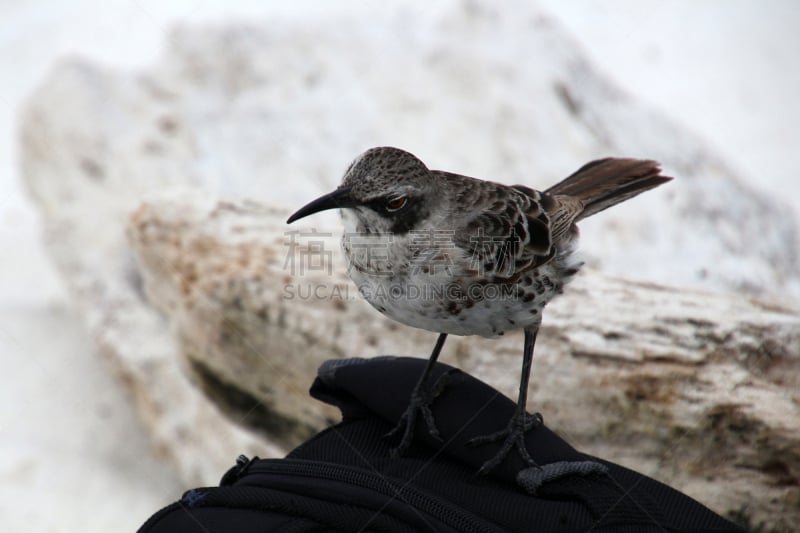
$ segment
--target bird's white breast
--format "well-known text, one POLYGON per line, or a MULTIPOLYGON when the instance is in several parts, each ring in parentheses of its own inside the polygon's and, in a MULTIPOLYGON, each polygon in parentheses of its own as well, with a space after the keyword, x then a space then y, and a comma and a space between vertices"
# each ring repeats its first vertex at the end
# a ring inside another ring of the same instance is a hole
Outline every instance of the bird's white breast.
MULTIPOLYGON (((413 257, 414 235, 382 235, 360 231, 357 217, 343 209, 344 234, 342 240, 342 247, 347 260, 348 273, 365 299, 380 312, 401 323, 418 328, 441 333, 495 337, 509 330, 529 327, 541 323, 541 308, 560 291, 560 285, 546 287, 531 299, 523 300, 525 286, 517 284, 487 284, 467 273, 472 266, 462 250, 456 247, 446 247, 434 251, 426 262, 413 257)), ((558 279, 554 266, 541 267, 539 274, 542 278, 558 279)))

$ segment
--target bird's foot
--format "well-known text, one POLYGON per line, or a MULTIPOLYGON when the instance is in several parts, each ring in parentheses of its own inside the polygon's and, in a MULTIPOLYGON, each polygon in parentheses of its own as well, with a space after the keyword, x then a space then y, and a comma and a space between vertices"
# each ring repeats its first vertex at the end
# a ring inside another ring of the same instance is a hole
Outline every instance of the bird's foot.
POLYGON ((436 442, 443 442, 430 407, 434 399, 441 394, 451 379, 452 370, 441 375, 432 385, 422 382, 417 385, 411 395, 408 406, 395 427, 384 438, 393 439, 402 432, 402 437, 399 444, 390 450, 390 455, 395 458, 402 456, 408 449, 412 442, 418 416, 421 414, 429 434, 436 442))
POLYGON ((523 410, 517 410, 510 420, 506 428, 491 434, 475 437, 466 442, 468 446, 477 446, 503 440, 502 448, 481 466, 477 473, 483 475, 487 474, 501 463, 512 449, 515 448, 525 463, 531 466, 537 466, 535 462, 530 455, 525 444, 525 434, 530 430, 542 425, 543 419, 540 413, 530 414, 523 410))

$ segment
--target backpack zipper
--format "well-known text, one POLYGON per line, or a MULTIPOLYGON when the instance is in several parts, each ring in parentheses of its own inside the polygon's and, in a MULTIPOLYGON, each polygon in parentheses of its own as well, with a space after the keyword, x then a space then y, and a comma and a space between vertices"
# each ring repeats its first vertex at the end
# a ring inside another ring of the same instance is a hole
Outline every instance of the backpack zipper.
POLYGON ((313 477, 342 482, 371 490, 397 499, 452 526, 455 530, 467 532, 493 532, 506 531, 465 510, 460 508, 449 502, 418 490, 406 484, 394 483, 386 477, 376 473, 336 464, 296 459, 262 459, 258 461, 254 458, 240 468, 239 480, 246 475, 259 473, 266 474, 278 474, 302 477, 313 477))

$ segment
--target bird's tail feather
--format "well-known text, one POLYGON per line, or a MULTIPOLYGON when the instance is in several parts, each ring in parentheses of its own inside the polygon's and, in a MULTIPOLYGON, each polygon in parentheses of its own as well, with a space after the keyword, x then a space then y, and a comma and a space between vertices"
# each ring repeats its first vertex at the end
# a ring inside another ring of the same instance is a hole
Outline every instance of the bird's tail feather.
POLYGON ((589 162, 564 180, 546 190, 549 195, 566 195, 580 199, 585 207, 576 220, 585 218, 633 197, 645 191, 671 180, 673 178, 660 175, 660 166, 656 161, 625 158, 607 158, 589 162))

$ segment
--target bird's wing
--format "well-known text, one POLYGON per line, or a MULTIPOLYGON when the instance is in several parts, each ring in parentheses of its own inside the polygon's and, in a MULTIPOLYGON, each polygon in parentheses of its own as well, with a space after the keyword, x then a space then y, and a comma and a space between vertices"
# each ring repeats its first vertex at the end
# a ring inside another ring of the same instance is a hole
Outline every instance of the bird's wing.
POLYGON ((464 251, 471 265, 470 269, 499 281, 504 279, 512 281, 521 273, 550 260, 555 254, 555 245, 570 228, 583 206, 578 200, 563 196, 552 196, 524 186, 507 186, 491 182, 465 181, 459 176, 462 186, 455 204, 463 207, 465 215, 454 234, 455 244, 464 251))

